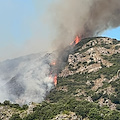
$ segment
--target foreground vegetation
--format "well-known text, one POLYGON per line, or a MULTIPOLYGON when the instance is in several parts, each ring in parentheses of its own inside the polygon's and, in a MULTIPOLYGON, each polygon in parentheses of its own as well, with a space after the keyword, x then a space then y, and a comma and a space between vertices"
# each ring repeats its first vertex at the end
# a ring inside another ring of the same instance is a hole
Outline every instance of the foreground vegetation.
POLYGON ((82 118, 86 118, 87 117, 91 120, 120 120, 120 112, 116 111, 111 111, 108 107, 104 106, 105 107, 100 107, 96 104, 95 103, 91 103, 87 101, 81 100, 83 101, 78 101, 74 98, 73 98, 66 96, 67 97, 62 100, 61 100, 56 103, 49 103, 45 101, 46 102, 43 102, 35 108, 34 109, 34 113, 29 115, 23 119, 26 120, 34 120, 32 119, 47 120, 51 119, 56 115, 62 113, 60 112, 64 113, 68 113, 69 115, 69 111, 75 112, 78 117, 80 118, 82 115, 82 118))

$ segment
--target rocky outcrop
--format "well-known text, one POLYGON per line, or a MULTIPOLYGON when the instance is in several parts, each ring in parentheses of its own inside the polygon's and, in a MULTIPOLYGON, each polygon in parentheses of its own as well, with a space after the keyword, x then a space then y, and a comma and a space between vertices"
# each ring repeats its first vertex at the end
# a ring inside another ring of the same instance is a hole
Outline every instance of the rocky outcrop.
POLYGON ((12 115, 15 114, 19 114, 20 117, 23 118, 27 115, 33 113, 33 108, 35 108, 37 104, 35 103, 30 103, 27 110, 20 110, 17 108, 13 108, 8 105, 0 105, 0 118, 3 120, 9 120, 12 115))
POLYGON ((83 120, 82 117, 77 118, 79 117, 73 112, 67 112, 67 114, 63 113, 62 113, 58 115, 54 118, 51 120, 83 120))
POLYGON ((83 73, 87 72, 89 73, 98 71, 100 69, 105 66, 105 67, 109 67, 113 65, 112 63, 111 63, 107 60, 103 59, 103 56, 110 56, 116 53, 120 53, 120 44, 114 44, 115 40, 116 41, 115 39, 105 38, 97 38, 95 39, 90 41, 84 45, 72 54, 69 54, 68 61, 68 66, 65 67, 59 75, 61 77, 66 77, 70 75, 72 75, 76 73, 83 73))

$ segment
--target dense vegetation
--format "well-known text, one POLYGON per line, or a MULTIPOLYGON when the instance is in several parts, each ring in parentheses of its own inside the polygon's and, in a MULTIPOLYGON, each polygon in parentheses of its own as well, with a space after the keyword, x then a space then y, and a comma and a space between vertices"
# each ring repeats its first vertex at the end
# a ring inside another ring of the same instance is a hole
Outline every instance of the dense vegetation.
POLYGON ((0 106, 8 106, 12 108, 15 108, 19 110, 24 110, 28 109, 28 105, 26 104, 22 106, 21 106, 18 104, 13 104, 9 102, 11 101, 6 100, 2 103, 0 103, 0 106))
POLYGON ((35 108, 34 109, 34 113, 29 115, 25 118, 23 119, 26 120, 34 120, 32 119, 38 120, 36 119, 43 120, 47 120, 51 119, 56 115, 62 112, 63 113, 68 113, 69 115, 69 111, 75 112, 78 117, 80 118, 82 115, 82 118, 88 117, 91 120, 120 120, 120 113, 117 111, 111 111, 108 107, 104 106, 105 107, 99 107, 97 104, 88 102, 89 101, 77 101, 76 99, 69 97, 71 98, 67 98, 68 96, 62 100, 60 100, 56 103, 53 103, 43 102, 38 106, 35 108))

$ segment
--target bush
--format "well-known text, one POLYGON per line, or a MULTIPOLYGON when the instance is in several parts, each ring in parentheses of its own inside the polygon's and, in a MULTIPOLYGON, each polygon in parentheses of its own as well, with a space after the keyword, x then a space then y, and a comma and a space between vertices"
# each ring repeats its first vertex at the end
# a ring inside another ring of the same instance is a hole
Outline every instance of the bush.
POLYGON ((11 118, 8 120, 22 120, 19 115, 20 114, 13 114, 11 118))
POLYGON ((28 109, 28 105, 26 104, 27 105, 23 105, 22 108, 24 110, 28 109))
POLYGON ((90 120, 103 120, 103 118, 102 118, 99 110, 95 108, 92 108, 89 112, 88 116, 90 120))
POLYGON ((108 115, 107 113, 104 117, 104 120, 120 120, 120 113, 119 112, 114 110, 115 111, 110 111, 108 115))
POLYGON ((75 109, 75 113, 78 115, 82 116, 84 119, 87 115, 87 111, 88 112, 87 108, 83 105, 77 105, 75 109))
POLYGON ((22 108, 18 105, 20 104, 10 104, 9 106, 13 108, 20 109, 22 108))
POLYGON ((102 95, 102 93, 98 93, 98 94, 95 93, 92 97, 93 101, 95 101, 99 99, 102 95))
POLYGON ((5 100, 3 104, 6 105, 10 105, 10 101, 6 100, 5 100))
POLYGON ((119 98, 113 95, 111 95, 110 98, 111 101, 116 104, 120 104, 120 102, 119 98))
POLYGON ((117 111, 118 110, 120 110, 120 105, 118 103, 116 106, 117 111))

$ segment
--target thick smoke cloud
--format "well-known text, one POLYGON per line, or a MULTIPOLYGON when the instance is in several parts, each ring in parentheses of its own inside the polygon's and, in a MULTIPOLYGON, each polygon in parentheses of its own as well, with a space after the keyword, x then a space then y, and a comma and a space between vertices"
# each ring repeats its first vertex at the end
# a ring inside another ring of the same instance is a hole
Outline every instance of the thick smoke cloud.
POLYGON ((56 39, 56 43, 59 47, 58 43, 66 46, 67 45, 73 40, 76 35, 78 35, 82 37, 83 38, 87 37, 91 37, 99 35, 105 30, 110 28, 114 28, 119 26, 120 24, 120 0, 60 0, 58 4, 57 2, 52 6, 51 10, 53 13, 53 18, 54 24, 58 33, 58 35, 56 39))

